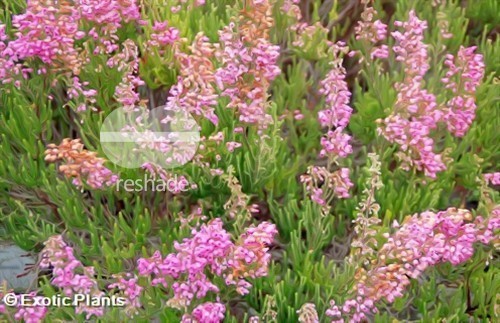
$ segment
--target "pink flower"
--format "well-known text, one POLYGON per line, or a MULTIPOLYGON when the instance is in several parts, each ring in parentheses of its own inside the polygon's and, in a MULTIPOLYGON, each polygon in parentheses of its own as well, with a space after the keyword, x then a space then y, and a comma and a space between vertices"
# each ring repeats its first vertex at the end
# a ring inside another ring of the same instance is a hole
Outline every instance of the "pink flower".
POLYGON ((393 49, 396 54, 396 59, 403 64, 405 76, 403 82, 395 84, 398 94, 393 113, 387 117, 383 121, 379 121, 380 126, 377 131, 390 142, 400 145, 401 152, 396 155, 401 159, 403 169, 408 170, 413 167, 424 172, 426 176, 433 178, 446 168, 442 160, 441 155, 434 152, 434 141, 430 136, 431 129, 435 129, 438 123, 444 120, 444 113, 439 109, 435 96, 423 89, 423 78, 429 68, 427 49, 427 45, 423 43, 423 32, 427 27, 427 23, 418 19, 413 11, 410 11, 408 22, 395 21, 395 25, 403 28, 403 32, 397 31, 391 33, 396 40, 396 44, 393 49))
POLYGON ((214 125, 218 125, 218 118, 214 111, 217 104, 217 95, 214 87, 214 83, 216 79, 215 72, 215 68, 211 60, 214 55, 215 47, 211 44, 206 36, 199 32, 196 36, 191 47, 191 55, 177 51, 178 58, 181 63, 181 73, 176 84, 171 87, 166 106, 166 110, 177 109, 184 109, 190 113, 202 116, 211 121, 214 125))
POLYGON ((69 178, 73 178, 73 184, 76 186, 83 186, 82 180, 86 181, 87 185, 94 189, 98 189, 116 184, 119 177, 103 165, 105 161, 103 158, 98 158, 95 152, 90 152, 84 149, 79 139, 72 140, 65 138, 60 145, 50 144, 45 152, 45 160, 48 162, 56 162, 60 161, 64 162, 59 167, 59 171, 69 178))
POLYGON ((320 152, 320 157, 326 156, 335 158, 340 157, 344 158, 348 155, 352 153, 352 147, 349 142, 350 136, 342 132, 348 124, 353 110, 348 106, 351 94, 345 80, 346 71, 342 66, 342 59, 340 55, 348 53, 348 49, 342 41, 332 45, 331 49, 333 56, 333 60, 330 64, 332 68, 321 82, 321 88, 318 93, 325 95, 326 109, 319 111, 318 116, 321 127, 328 127, 328 131, 326 135, 321 138, 321 143, 322 149, 320 152))
POLYGON ((454 95, 446 104, 447 108, 444 118, 447 123, 448 130, 456 136, 461 137, 465 135, 475 117, 475 112, 476 108, 475 97, 476 90, 480 83, 484 75, 484 66, 483 56, 479 54, 475 54, 476 47, 465 48, 461 46, 455 61, 452 55, 448 55, 445 64, 449 69, 442 81, 445 83, 447 88, 451 89, 454 95))
POLYGON ((479 235, 477 236, 477 240, 484 244, 490 244, 492 240, 496 240, 493 245, 498 242, 498 231, 500 227, 500 206, 497 204, 491 212, 489 219, 488 218, 486 222, 482 217, 477 217, 476 220, 477 224, 481 231, 479 235))
POLYGON ((325 201, 323 198, 323 190, 320 188, 314 188, 312 189, 311 200, 319 205, 325 205, 326 202, 325 201))
POLYGON ((192 314, 185 314, 182 318, 182 323, 215 323, 222 322, 224 318, 225 308, 224 304, 218 303, 207 302, 197 306, 192 312, 192 314))
POLYGON ((121 82, 116 86, 114 95, 115 99, 119 102, 121 107, 127 111, 132 111, 136 108, 135 106, 140 103, 140 97, 137 88, 145 83, 137 76, 139 69, 139 54, 137 46, 132 40, 128 39, 122 43, 122 51, 117 53, 107 61, 108 67, 117 67, 118 70, 124 72, 121 82))
POLYGON ((127 22, 138 21, 140 18, 140 11, 135 0, 79 0, 79 8, 82 14, 82 17, 90 22, 94 22, 101 25, 104 25, 108 28, 120 28, 123 22, 127 22))
POLYGON ((229 152, 233 152, 236 148, 238 148, 242 146, 242 144, 238 142, 227 142, 226 144, 226 148, 227 148, 229 152))
POLYGON ((163 259, 158 251, 149 259, 142 258, 138 260, 138 270, 140 275, 151 275, 153 285, 161 284, 167 287, 167 281, 174 281, 171 285, 173 296, 166 304, 177 308, 188 306, 193 302, 204 297, 209 293, 219 294, 219 287, 211 281, 213 276, 219 276, 229 285, 235 285, 237 291, 241 294, 246 294, 251 285, 245 278, 254 278, 267 275, 267 270, 270 260, 267 247, 273 240, 274 236, 277 232, 274 225, 264 222, 255 227, 248 227, 236 243, 232 243, 230 235, 222 228, 223 224, 220 219, 216 219, 207 224, 202 225, 200 229, 192 231, 192 237, 184 239, 182 243, 174 242, 174 248, 176 252, 169 254, 163 259))
POLYGON ((350 180, 350 170, 347 168, 341 168, 332 174, 332 183, 334 188, 334 192, 337 197, 340 198, 348 198, 350 197, 349 190, 353 187, 353 183, 350 180))
POLYGON ((374 21, 374 17, 377 15, 377 11, 372 7, 368 7, 369 1, 363 1, 364 6, 364 10, 361 14, 361 19, 355 29, 356 40, 362 40, 368 42, 372 46, 370 52, 370 57, 373 61, 374 58, 387 58, 389 55, 389 50, 386 45, 374 46, 379 42, 385 40, 387 37, 387 25, 379 20, 374 21))
POLYGON ((381 59, 385 59, 389 57, 389 47, 386 45, 381 45, 381 46, 374 48, 373 49, 370 55, 371 59, 377 58, 381 59))
POLYGON ((333 131, 328 131, 326 135, 321 138, 321 144, 323 148, 320 152, 320 157, 331 155, 342 157, 346 157, 353 152, 352 147, 349 143, 351 136, 341 132, 341 128, 338 128, 333 131))
POLYGON ((298 21, 300 21, 302 17, 301 11, 298 5, 300 0, 284 0, 281 9, 281 11, 294 18, 298 21))
POLYGON ((178 29, 173 27, 168 27, 168 21, 160 22, 156 21, 152 28, 153 32, 150 36, 150 40, 146 41, 146 46, 158 47, 163 46, 172 45, 180 39, 180 33, 178 29))
POLYGON ((348 105, 350 100, 351 94, 348 88, 347 82, 345 80, 346 71, 339 63, 334 61, 332 64, 332 68, 328 73, 324 80, 321 81, 321 88, 318 92, 325 96, 326 109, 322 110, 318 113, 318 116, 321 126, 330 128, 335 127, 341 130, 347 126, 353 109, 348 105))
POLYGON ((367 270, 361 269, 360 277, 352 291, 352 297, 347 299, 343 306, 337 306, 335 302, 331 302, 331 308, 325 313, 330 317, 341 320, 343 316, 350 318, 349 322, 362 322, 378 311, 375 304, 383 299, 390 303, 394 302, 396 298, 401 297, 410 283, 410 278, 416 279, 429 267, 444 262, 449 262, 455 265, 465 262, 472 257, 474 251, 473 246, 478 241, 489 242, 493 232, 500 227, 499 212, 491 217, 486 228, 483 219, 479 218, 473 223, 466 223, 473 218, 468 210, 449 208, 448 210, 435 213, 429 211, 409 217, 394 234, 388 236, 388 240, 378 252, 378 259, 374 260, 371 267, 367 270))
POLYGON ((18 30, 15 34, 16 38, 7 44, 12 53, 10 55, 16 60, 22 60, 32 57, 38 57, 43 63, 50 64, 55 60, 59 60, 66 63, 68 67, 77 68, 74 64, 76 63, 77 52, 74 47, 74 39, 78 30, 78 20, 79 18, 77 9, 72 6, 65 5, 55 6, 45 4, 37 0, 30 0, 27 4, 27 8, 25 14, 14 15, 12 19, 12 26, 18 30))
POLYGON ((500 172, 495 172, 493 173, 488 173, 484 174, 484 177, 487 183, 491 183, 493 185, 500 185, 500 172))
POLYGON ((116 275, 112 275, 116 282, 109 285, 108 289, 116 288, 121 291, 123 295, 126 299, 127 303, 125 311, 129 316, 133 316, 133 315, 138 313, 138 309, 141 307, 140 298, 143 288, 137 284, 138 278, 134 275, 127 273, 128 274, 116 275))
POLYGON ((421 82, 424 75, 425 75, 429 68, 427 49, 427 45, 422 42, 424 38, 423 34, 428 25, 426 21, 419 20, 414 11, 410 11, 408 21, 404 22, 399 21, 395 21, 393 25, 403 28, 404 32, 396 31, 391 33, 397 43, 393 48, 393 49, 396 54, 396 60, 401 61, 404 67, 405 74, 408 79, 414 79, 418 82, 421 82))
POLYGON ((218 87, 222 91, 221 95, 229 98, 228 108, 236 108, 239 114, 239 120, 244 123, 255 124, 260 128, 265 128, 272 122, 272 118, 267 112, 268 107, 267 100, 269 85, 281 72, 277 64, 280 46, 272 45, 269 40, 269 30, 272 25, 271 6, 267 0, 254 1, 242 10, 241 21, 236 29, 236 24, 231 23, 219 32, 220 48, 216 53, 216 57, 220 65, 215 74, 215 81, 218 87))
POLYGON ((34 306, 32 307, 18 307, 18 309, 14 317, 17 321, 22 321, 26 323, 39 323, 43 322, 46 315, 48 311, 48 308, 43 306, 34 306))
MULTIPOLYGON (((104 293, 99 290, 97 282, 94 278, 94 271, 93 267, 86 267, 79 261, 75 257, 73 253, 73 249, 64 242, 62 236, 58 235, 50 238, 45 242, 45 246, 42 252, 42 258, 40 264, 40 268, 48 268, 52 267, 52 273, 53 277, 51 283, 55 286, 61 288, 67 297, 77 294, 89 294, 96 297, 101 297, 104 293), (76 273, 81 271, 83 274, 76 273)), ((104 314, 104 307, 87 306, 81 302, 75 309, 76 313, 85 313, 88 320, 92 315, 101 316, 104 314)))

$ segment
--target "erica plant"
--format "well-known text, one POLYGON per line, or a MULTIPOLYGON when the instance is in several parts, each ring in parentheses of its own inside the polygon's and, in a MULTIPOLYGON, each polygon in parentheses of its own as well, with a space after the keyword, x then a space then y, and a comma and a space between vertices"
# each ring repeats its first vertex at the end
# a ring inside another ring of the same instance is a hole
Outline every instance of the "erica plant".
POLYGON ((498 116, 500 57, 498 1, 396 0, 381 1, 257 0, 240 1, 158 0, 4 0, 0 5, 0 270, 0 321, 49 322, 252 322, 498 322, 500 195, 498 116), (68 306, 54 303, 62 299, 81 300, 68 306))

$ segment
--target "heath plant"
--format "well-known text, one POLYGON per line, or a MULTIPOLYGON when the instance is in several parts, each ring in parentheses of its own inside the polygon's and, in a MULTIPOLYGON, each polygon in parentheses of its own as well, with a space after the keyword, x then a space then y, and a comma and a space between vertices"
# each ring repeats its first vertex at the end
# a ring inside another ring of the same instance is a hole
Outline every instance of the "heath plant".
MULTIPOLYGON (((357 0, 247 0, 243 1, 165 0, 0 0, 0 246, 16 244, 32 257, 34 263, 13 273, 19 277, 33 277, 27 285, 15 288, 6 281, 0 285, 0 321, 49 322, 310 322, 499 322, 500 138, 499 134, 500 6, 497 0, 357 0), (167 183, 161 190, 126 185, 143 181, 167 183), (117 114, 116 130, 102 135, 109 116, 117 114), (130 162, 143 156, 136 168, 116 160, 130 162), (191 116, 179 121, 176 112, 191 116)), ((2 277, 13 269, 1 266, 2 277)))

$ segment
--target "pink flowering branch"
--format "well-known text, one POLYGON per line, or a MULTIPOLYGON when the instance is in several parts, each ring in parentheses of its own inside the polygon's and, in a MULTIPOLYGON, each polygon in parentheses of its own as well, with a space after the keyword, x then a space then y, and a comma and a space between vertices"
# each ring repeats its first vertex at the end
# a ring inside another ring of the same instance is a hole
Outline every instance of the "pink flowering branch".
POLYGON ((487 222, 479 216, 472 223, 472 214, 467 210, 452 208, 436 213, 428 211, 421 214, 417 214, 407 218, 393 235, 386 234, 387 241, 378 252, 376 258, 368 270, 361 269, 357 275, 358 279, 352 291, 353 295, 340 307, 331 300, 331 308, 325 313, 333 318, 333 322, 344 322, 344 318, 349 318, 349 322, 361 322, 367 320, 377 311, 376 304, 384 299, 391 304, 396 298, 402 297, 411 279, 417 279, 427 268, 446 262, 456 265, 463 263, 471 258, 474 252, 473 244, 477 242, 489 244, 493 239, 497 239, 494 232, 500 228, 500 207, 496 206, 487 222))
POLYGON ((414 165, 418 170, 423 170, 428 177, 435 178, 437 173, 445 169, 440 155, 433 152, 435 142, 429 137, 431 129, 435 129, 443 114, 438 110, 435 96, 423 89, 423 78, 429 69, 427 45, 423 43, 423 34, 427 26, 426 22, 418 19, 415 13, 411 11, 407 22, 395 21, 395 26, 402 27, 404 32, 396 31, 391 33, 397 42, 393 49, 396 54, 396 60, 402 63, 404 70, 404 81, 395 85, 398 95, 393 114, 378 123, 382 126, 377 130, 390 142, 399 144, 402 151, 399 155, 403 162, 402 168, 407 170, 414 165))
POLYGON ((137 105, 142 103, 137 89, 139 86, 144 85, 144 81, 138 77, 139 67, 139 54, 137 46, 132 40, 128 39, 122 43, 122 50, 118 52, 107 61, 107 66, 110 68, 117 68, 119 72, 123 72, 122 81, 115 87, 115 98, 122 108, 126 111, 133 111, 137 105))
POLYGON ((140 298, 143 288, 142 286, 138 285, 138 278, 134 275, 130 273, 121 274, 113 275, 113 277, 116 281, 108 286, 108 289, 118 289, 123 297, 125 297, 127 303, 124 309, 125 314, 131 317, 138 314, 138 310, 141 306, 140 298))
POLYGON ((184 109, 190 113, 204 117, 211 121, 214 125, 218 125, 218 118, 214 111, 218 101, 218 97, 215 87, 215 67, 211 59, 213 59, 215 54, 215 49, 214 45, 210 43, 208 37, 199 32, 196 36, 190 48, 191 53, 189 54, 176 50, 176 56, 180 63, 180 75, 177 83, 171 87, 168 100, 166 106, 167 111, 176 108, 184 109))
POLYGON ((484 174, 484 177, 487 183, 489 184, 496 185, 500 185, 500 172, 495 172, 493 173, 488 173, 484 174))
MULTIPOLYGON (((277 232, 275 225, 265 222, 248 228, 236 242, 232 242, 229 234, 223 228, 223 222, 219 219, 214 219, 210 223, 202 225, 200 229, 192 231, 192 237, 184 239, 182 243, 174 243, 175 252, 162 257, 157 250, 151 258, 142 258, 138 260, 138 270, 140 275, 152 277, 152 286, 160 284, 172 290, 174 295, 167 301, 167 305, 179 309, 184 309, 189 306, 195 301, 202 299, 210 293, 220 294, 220 287, 214 284, 211 278, 217 276, 223 278, 228 286, 236 286, 236 291, 242 295, 247 294, 251 285, 247 279, 260 277, 267 275, 267 270, 270 260, 268 248, 277 232)), ((205 314, 211 316, 204 318, 212 322, 219 322, 221 313, 225 313, 219 305, 210 303, 200 307, 184 318, 193 317, 204 317, 205 314)))
POLYGON ((465 48, 461 47, 455 60, 452 55, 447 55, 445 65, 450 69, 442 80, 447 88, 452 90, 453 96, 447 103, 444 109, 436 100, 436 96, 424 89, 424 77, 429 69, 428 46, 423 42, 424 32, 427 28, 427 22, 418 19, 414 11, 410 11, 408 21, 404 22, 396 21, 394 26, 401 27, 404 31, 393 31, 392 35, 396 41, 393 51, 396 55, 396 60, 402 63, 404 71, 404 81, 394 84, 398 94, 393 113, 383 120, 378 120, 379 125, 378 133, 384 136, 389 142, 398 144, 401 151, 397 154, 402 162, 402 168, 406 170, 413 168, 424 173, 427 177, 436 178, 437 174, 447 168, 440 153, 436 153, 432 131, 437 128, 438 123, 445 123, 449 131, 457 137, 462 137, 467 131, 475 117, 475 93, 484 75, 484 65, 482 55, 474 53, 475 47, 465 48))
POLYGON ((69 178, 73 178, 73 184, 78 187, 82 187, 84 180, 87 185, 94 189, 99 189, 108 186, 114 185, 118 181, 118 176, 104 166, 105 161, 103 158, 99 158, 95 152, 90 152, 84 149, 79 138, 74 140, 65 138, 60 145, 50 144, 45 152, 45 161, 52 163, 62 161, 63 163, 58 167, 59 171, 69 178))
POLYGON ((434 153, 434 142, 430 135, 430 131, 435 128, 443 116, 442 112, 438 109, 435 96, 423 89, 423 78, 429 69, 427 45, 423 43, 423 33, 427 27, 427 23, 417 18, 414 11, 410 11, 408 22, 395 21, 395 25, 403 28, 403 32, 397 31, 391 33, 397 42, 393 49, 396 54, 396 60, 401 62, 404 68, 404 80, 395 85, 398 95, 393 114, 379 122, 380 126, 378 130, 389 142, 399 144, 401 151, 399 157, 403 161, 402 168, 407 170, 413 167, 420 171, 424 171, 426 176, 435 178, 437 173, 445 169, 441 155, 434 153))
POLYGON ((363 0, 364 9, 361 15, 361 19, 355 28, 355 39, 369 44, 369 48, 365 49, 369 52, 370 59, 379 58, 387 58, 389 55, 389 49, 387 45, 376 45, 387 38, 387 25, 378 19, 374 21, 374 17, 377 15, 377 11, 373 7, 368 5, 373 1, 369 0, 363 0))
POLYGON ((184 314, 182 318, 182 323, 217 323, 223 321, 226 309, 223 304, 219 303, 206 302, 202 304, 195 307, 191 314, 184 314))
POLYGON ((326 135, 322 137, 320 142, 322 147, 319 156, 328 158, 328 167, 309 167, 306 175, 302 175, 300 179, 305 185, 306 190, 311 196, 312 201, 322 206, 323 212, 328 212, 330 203, 334 197, 343 198, 349 198, 349 190, 353 185, 349 177, 351 171, 347 168, 341 168, 335 171, 330 171, 331 164, 338 164, 338 158, 345 158, 353 152, 350 142, 351 136, 343 132, 349 122, 353 110, 349 105, 351 94, 345 79, 346 75, 346 71, 342 64, 343 60, 342 56, 348 52, 348 49, 342 41, 332 45, 331 50, 333 58, 330 64, 332 68, 321 82, 321 87, 319 93, 325 96, 325 101, 326 109, 318 111, 318 119, 321 126, 328 129, 326 135))
POLYGON ((465 135, 475 117, 475 112, 476 108, 475 97, 476 91, 484 75, 484 68, 483 55, 475 53, 476 47, 465 48, 461 46, 455 59, 452 54, 446 56, 445 64, 449 69, 442 81, 446 84, 446 88, 451 89, 454 96, 446 103, 444 119, 447 124, 448 130, 457 137, 461 137, 465 135))
POLYGON ((267 100, 270 83, 279 75, 281 71, 277 64, 279 53, 279 46, 272 45, 269 40, 269 31, 273 24, 271 3, 267 0, 251 1, 241 10, 238 27, 233 22, 219 32, 220 48, 215 54, 220 66, 215 73, 216 83, 221 91, 221 95, 229 98, 228 107, 237 109, 240 121, 247 124, 255 124, 262 128, 266 128, 268 124, 272 122, 272 118, 267 112, 268 105, 267 100))
MULTIPOLYGON (((100 297, 105 294, 98 288, 98 284, 94 277, 95 275, 94 268, 85 266, 78 260, 74 257, 73 249, 64 242, 61 235, 49 238, 45 243, 45 247, 42 251, 42 259, 40 263, 40 268, 52 268, 52 275, 51 284, 61 289, 66 296, 70 297, 76 294, 92 295, 92 297, 100 297)), ((88 320, 92 315, 101 316, 104 314, 104 308, 96 306, 86 306, 83 302, 78 304, 74 311, 78 314, 85 313, 88 320)))

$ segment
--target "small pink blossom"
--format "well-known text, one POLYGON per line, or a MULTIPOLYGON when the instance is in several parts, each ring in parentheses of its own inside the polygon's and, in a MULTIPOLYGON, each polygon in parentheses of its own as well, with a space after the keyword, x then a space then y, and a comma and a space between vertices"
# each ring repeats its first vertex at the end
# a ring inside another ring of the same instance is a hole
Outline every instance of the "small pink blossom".
POLYGON ((465 48, 461 46, 455 60, 452 55, 448 55, 445 64, 449 69, 442 81, 453 92, 453 96, 446 104, 447 109, 444 118, 447 123, 448 129, 451 133, 458 137, 463 137, 469 128, 475 118, 476 105, 475 98, 476 91, 484 75, 485 67, 482 54, 475 54, 476 47, 471 47, 465 48))
POLYGON ((500 172, 495 172, 493 173, 488 173, 484 174, 484 177, 487 183, 491 183, 493 185, 500 185, 500 172))
POLYGON ((219 287, 211 280, 213 276, 219 276, 224 279, 227 285, 235 285, 237 291, 241 294, 246 294, 251 285, 246 279, 259 277, 267 275, 270 256, 267 251, 277 231, 274 225, 266 222, 261 223, 256 227, 252 226, 246 229, 236 242, 231 242, 231 236, 223 228, 222 220, 214 219, 208 224, 203 224, 199 230, 192 229, 192 237, 184 239, 182 243, 174 242, 175 252, 169 254, 163 258, 157 250, 151 258, 142 258, 138 260, 137 267, 140 275, 145 276, 151 275, 153 285, 161 284, 172 289, 173 297, 168 300, 167 304, 178 308, 189 306, 192 302, 202 298, 209 294, 219 294, 219 287), (166 283, 170 280, 174 281, 170 286, 166 283))
MULTIPOLYGON (((61 288, 66 296, 70 297, 76 294, 87 294, 97 297, 101 297, 104 293, 99 288, 97 282, 94 277, 94 267, 86 267, 74 257, 73 249, 64 242, 62 236, 58 235, 50 238, 45 243, 45 247, 42 251, 42 259, 40 263, 41 268, 52 268, 52 273, 53 277, 51 281, 52 285, 61 288)), ((75 310, 76 313, 85 313, 88 320, 92 315, 101 316, 104 314, 104 307, 86 306, 85 303, 80 303, 75 310)))
POLYGON ((218 323, 224 321, 225 306, 220 303, 215 303, 207 302, 197 306, 194 310, 193 310, 191 314, 185 314, 182 318, 182 323, 218 323))
POLYGON ((321 145, 323 148, 320 153, 321 157, 330 155, 337 156, 344 158, 353 152, 352 147, 349 142, 351 137, 341 131, 341 127, 334 130, 336 131, 328 131, 326 135, 321 138, 321 145))
POLYGON ((233 151, 237 148, 239 148, 243 145, 241 143, 237 142, 227 142, 226 144, 226 148, 227 148, 229 152, 235 152, 233 151))
POLYGON ((475 222, 471 222, 472 216, 468 210, 450 208, 446 210, 436 213, 428 211, 408 217, 393 235, 388 235, 387 241, 378 252, 378 258, 368 270, 361 269, 360 277, 352 291, 352 297, 347 299, 341 307, 331 301, 331 308, 325 313, 335 320, 343 320, 343 317, 349 318, 351 322, 361 322, 366 320, 378 311, 375 305, 384 299, 390 303, 403 296, 404 292, 410 283, 410 279, 416 279, 428 268, 444 262, 449 262, 455 265, 465 262, 473 256, 475 242, 489 242, 494 232, 500 228, 499 212, 493 214, 485 228, 485 221, 479 217, 475 222))

